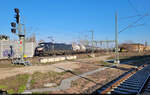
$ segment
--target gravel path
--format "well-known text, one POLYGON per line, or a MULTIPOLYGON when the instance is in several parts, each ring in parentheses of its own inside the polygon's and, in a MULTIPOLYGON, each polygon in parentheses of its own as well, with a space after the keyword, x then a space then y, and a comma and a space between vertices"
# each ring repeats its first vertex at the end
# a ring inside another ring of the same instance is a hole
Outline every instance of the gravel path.
POLYGON ((37 92, 41 92, 54 91, 65 90, 71 87, 71 82, 76 80, 82 77, 84 77, 88 75, 90 75, 97 72, 105 69, 109 67, 102 67, 104 68, 99 68, 95 70, 88 72, 85 73, 77 76, 75 76, 62 80, 60 85, 56 87, 50 88, 42 88, 27 90, 25 90, 24 93, 37 92))
POLYGON ((26 87, 28 89, 30 89, 30 85, 32 78, 31 76, 30 76, 27 82, 26 87))

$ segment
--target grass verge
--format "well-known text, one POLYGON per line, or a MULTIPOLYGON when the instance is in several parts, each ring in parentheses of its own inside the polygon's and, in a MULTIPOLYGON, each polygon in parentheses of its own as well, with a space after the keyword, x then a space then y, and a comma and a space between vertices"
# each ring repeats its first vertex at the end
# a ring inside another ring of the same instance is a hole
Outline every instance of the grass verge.
POLYGON ((31 87, 31 89, 36 88, 40 88, 44 87, 44 84, 47 83, 55 83, 59 85, 61 81, 61 79, 64 77, 62 77, 66 72, 59 73, 57 72, 48 72, 46 73, 36 72, 32 74, 31 87))
POLYGON ((19 75, 15 75, 17 76, 10 77, 6 79, 2 79, 0 82, 0 89, 5 90, 10 94, 19 93, 23 92, 26 88, 26 84, 29 77, 29 75, 27 74, 21 74, 19 75))

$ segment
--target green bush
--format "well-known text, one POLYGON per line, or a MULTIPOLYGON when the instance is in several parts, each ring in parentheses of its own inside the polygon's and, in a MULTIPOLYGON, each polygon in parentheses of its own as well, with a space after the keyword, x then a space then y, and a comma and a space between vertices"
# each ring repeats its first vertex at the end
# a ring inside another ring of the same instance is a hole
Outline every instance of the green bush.
POLYGON ((25 92, 23 91, 27 88, 25 87, 27 86, 23 85, 19 87, 18 92, 18 93, 25 92))
POLYGON ((6 91, 10 94, 14 94, 16 92, 12 89, 10 89, 6 91))
POLYGON ((0 89, 6 89, 9 88, 5 85, 0 85, 0 89))

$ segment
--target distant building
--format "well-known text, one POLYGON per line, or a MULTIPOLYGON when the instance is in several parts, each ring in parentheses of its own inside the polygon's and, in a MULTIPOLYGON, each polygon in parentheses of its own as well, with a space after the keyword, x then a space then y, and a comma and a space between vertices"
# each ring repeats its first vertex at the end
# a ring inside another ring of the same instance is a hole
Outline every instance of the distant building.
POLYGON ((9 36, 4 35, 0 35, 0 40, 9 40, 9 36))
POLYGON ((129 44, 125 43, 123 45, 122 43, 119 47, 121 51, 123 49, 129 51, 134 51, 134 52, 138 51, 139 52, 143 52, 145 48, 146 47, 142 44, 138 43, 129 44))
POLYGON ((144 48, 145 51, 150 51, 150 46, 145 46, 145 50, 144 48))

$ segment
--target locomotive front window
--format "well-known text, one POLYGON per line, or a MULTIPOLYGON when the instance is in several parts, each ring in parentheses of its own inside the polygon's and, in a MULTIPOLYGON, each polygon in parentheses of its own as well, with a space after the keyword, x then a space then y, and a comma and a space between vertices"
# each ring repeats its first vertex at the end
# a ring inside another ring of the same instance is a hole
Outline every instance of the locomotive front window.
POLYGON ((46 44, 40 44, 40 46, 44 46, 46 44))

